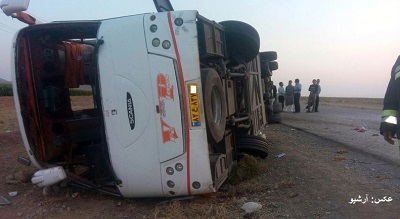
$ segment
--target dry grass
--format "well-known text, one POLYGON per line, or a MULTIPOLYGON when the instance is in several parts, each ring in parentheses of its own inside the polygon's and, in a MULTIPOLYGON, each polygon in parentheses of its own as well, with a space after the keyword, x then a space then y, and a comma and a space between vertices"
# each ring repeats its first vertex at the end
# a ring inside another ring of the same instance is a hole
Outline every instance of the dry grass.
POLYGON ((149 218, 165 218, 178 219, 199 218, 231 218, 229 211, 226 206, 222 203, 217 203, 207 200, 207 203, 201 203, 197 201, 195 202, 189 202, 173 201, 167 204, 156 206, 149 218))
POLYGON ((246 180, 248 180, 256 177, 260 175, 264 169, 264 166, 265 162, 259 158, 256 158, 252 156, 245 154, 234 168, 230 174, 227 180, 227 183, 234 185, 236 185, 246 180))
POLYGON ((10 132, 14 132, 19 130, 14 104, 14 100, 12 96, 1 96, 0 99, 0 131, 1 133, 10 132))

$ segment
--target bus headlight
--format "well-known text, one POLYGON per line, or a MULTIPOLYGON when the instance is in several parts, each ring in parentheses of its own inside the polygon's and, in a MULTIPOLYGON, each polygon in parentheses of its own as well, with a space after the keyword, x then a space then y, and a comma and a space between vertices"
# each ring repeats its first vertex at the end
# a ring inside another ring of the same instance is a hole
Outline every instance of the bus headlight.
POLYGON ((178 163, 175 165, 175 169, 180 172, 181 171, 183 170, 183 164, 179 163, 178 163))
POLYGON ((169 175, 173 175, 174 173, 174 169, 171 167, 167 167, 166 169, 166 173, 169 175))
POLYGON ((156 32, 158 28, 157 25, 154 24, 150 26, 150 30, 152 33, 156 32))
POLYGON ((172 46, 171 45, 170 41, 166 40, 164 41, 163 41, 162 46, 164 49, 168 49, 172 46))
POLYGON ((158 38, 154 38, 152 41, 152 45, 155 47, 158 47, 160 44, 160 40, 158 38))
POLYGON ((168 187, 172 188, 176 185, 175 184, 173 181, 169 180, 168 182, 167 180, 167 185, 168 187))

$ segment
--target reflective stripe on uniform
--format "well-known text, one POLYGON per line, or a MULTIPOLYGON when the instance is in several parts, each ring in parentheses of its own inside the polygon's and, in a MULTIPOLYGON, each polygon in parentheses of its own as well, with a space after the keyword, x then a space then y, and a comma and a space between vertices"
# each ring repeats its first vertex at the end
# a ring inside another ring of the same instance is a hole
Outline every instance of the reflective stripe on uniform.
POLYGON ((400 76, 400 65, 396 67, 395 70, 395 80, 397 80, 400 76))
POLYGON ((383 110, 382 115, 382 117, 394 116, 395 118, 397 115, 397 110, 383 110))
POLYGON ((400 76, 400 71, 398 72, 396 72, 395 75, 395 80, 397 80, 400 76))
POLYGON ((397 117, 393 116, 385 116, 381 118, 381 122, 392 124, 397 124, 397 117))

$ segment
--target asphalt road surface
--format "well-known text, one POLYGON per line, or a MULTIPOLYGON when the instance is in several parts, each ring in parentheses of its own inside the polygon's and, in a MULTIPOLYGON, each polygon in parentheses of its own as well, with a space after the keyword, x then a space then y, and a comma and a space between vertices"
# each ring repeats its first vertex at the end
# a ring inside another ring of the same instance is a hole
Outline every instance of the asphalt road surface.
MULTIPOLYGON (((282 112, 282 124, 277 125, 270 124, 268 128, 286 136, 290 145, 283 144, 277 148, 273 147, 270 154, 274 156, 284 151, 287 157, 285 162, 278 158, 271 162, 272 168, 282 168, 286 161, 287 167, 274 172, 270 176, 275 176, 286 171, 286 177, 296 184, 296 191, 303 201, 296 202, 289 198, 286 202, 285 207, 280 208, 272 215, 299 218, 315 217, 320 218, 355 218, 364 217, 399 218, 400 208, 400 159, 398 146, 389 145, 379 133, 380 117, 381 111, 373 110, 320 106, 320 112, 307 114, 304 108, 301 113, 282 112), (307 206, 304 202, 310 202, 307 206)), ((279 180, 286 178, 282 176, 279 180)))
POLYGON ((332 141, 336 141, 345 145, 349 148, 363 154, 382 159, 382 162, 391 162, 398 165, 400 164, 400 154, 397 145, 394 146, 387 143, 379 133, 380 118, 381 111, 376 110, 358 109, 335 107, 328 107, 320 106, 320 112, 314 113, 308 113, 304 112, 299 114, 295 113, 283 113, 284 119, 282 123, 290 126, 332 141))

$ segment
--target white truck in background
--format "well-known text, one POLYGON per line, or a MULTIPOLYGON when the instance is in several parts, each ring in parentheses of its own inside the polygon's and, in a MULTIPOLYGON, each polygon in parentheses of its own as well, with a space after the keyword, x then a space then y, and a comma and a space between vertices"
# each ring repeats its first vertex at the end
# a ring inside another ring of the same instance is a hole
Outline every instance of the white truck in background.
POLYGON ((268 142, 261 133, 267 122, 264 96, 270 96, 266 85, 277 66, 275 52, 259 52, 260 40, 257 31, 250 25, 237 21, 225 21, 218 23, 207 19, 194 10, 174 11, 169 1, 153 0, 159 12, 100 20, 39 23, 24 11, 28 8, 29 0, 3 0, 0 5, 5 14, 15 17, 30 25, 17 32, 14 38, 12 52, 12 80, 16 109, 22 137, 30 159, 19 158, 24 164, 32 163, 40 169, 32 178, 32 182, 42 186, 49 186, 68 178, 82 185, 110 194, 126 197, 168 197, 192 195, 215 192, 225 180, 242 153, 248 153, 265 158, 268 154, 267 148, 268 142), (91 89, 91 107, 84 109, 74 106, 71 90, 83 85, 91 89))

